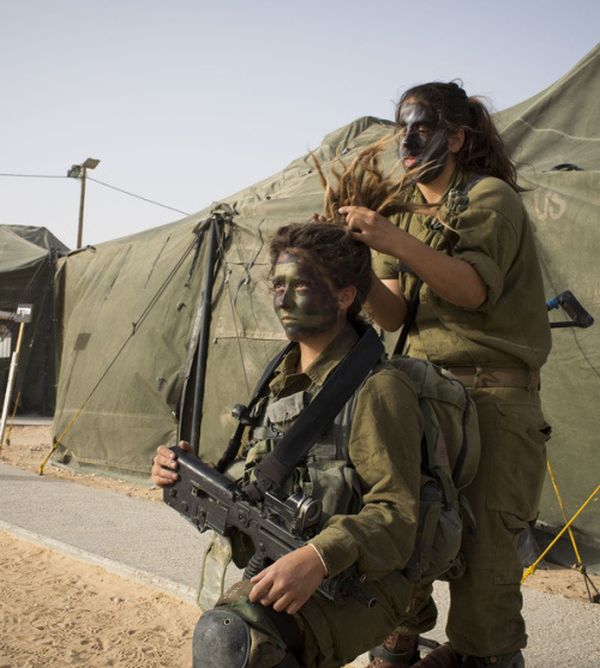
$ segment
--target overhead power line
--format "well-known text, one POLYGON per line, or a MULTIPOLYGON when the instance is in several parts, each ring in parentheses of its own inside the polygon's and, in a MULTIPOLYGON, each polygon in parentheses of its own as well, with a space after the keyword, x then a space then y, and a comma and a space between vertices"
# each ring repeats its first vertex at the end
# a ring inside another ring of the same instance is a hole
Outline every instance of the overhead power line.
POLYGON ((69 178, 65 175, 55 175, 33 174, 9 173, 0 173, 0 176, 9 177, 32 178, 69 178))
POLYGON ((151 199, 138 195, 115 186, 99 180, 88 175, 87 179, 105 187, 112 189, 119 192, 166 209, 167 209, 186 215, 190 215, 190 213, 161 203, 151 199))
MULTIPOLYGON (((190 213, 164 204, 152 199, 144 197, 118 187, 96 179, 88 175, 87 179, 107 188, 111 189, 126 195, 169 210, 186 215, 190 215, 190 213)), ((12 173, 0 173, 0 177, 34 178, 41 178, 54 179, 58 178, 63 179, 71 178, 65 175, 32 174, 12 173)))

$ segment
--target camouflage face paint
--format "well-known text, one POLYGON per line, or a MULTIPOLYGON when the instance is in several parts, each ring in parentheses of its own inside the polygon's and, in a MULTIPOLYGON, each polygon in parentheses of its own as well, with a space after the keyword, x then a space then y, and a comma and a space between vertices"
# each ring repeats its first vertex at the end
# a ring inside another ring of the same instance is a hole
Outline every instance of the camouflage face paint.
POLYGON ((289 339, 295 341, 323 333, 329 330, 336 324, 338 315, 338 304, 330 286, 322 276, 302 258, 292 253, 281 253, 273 269, 273 303, 275 311, 289 339))
POLYGON ((441 174, 446 164, 448 156, 448 143, 445 131, 439 127, 437 119, 433 113, 421 104, 415 103, 404 103, 400 109, 399 120, 400 133, 399 140, 399 155, 406 170, 413 169, 423 170, 416 177, 418 182, 425 183, 431 182, 441 174))

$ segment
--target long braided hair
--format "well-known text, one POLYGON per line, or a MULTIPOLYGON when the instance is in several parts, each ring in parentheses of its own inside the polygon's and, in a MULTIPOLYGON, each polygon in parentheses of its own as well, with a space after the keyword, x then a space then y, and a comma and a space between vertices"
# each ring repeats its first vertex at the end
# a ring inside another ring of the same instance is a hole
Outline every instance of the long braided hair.
POLYGON ((334 165, 331 169, 329 179, 316 156, 310 154, 324 190, 324 216, 328 221, 342 223, 346 220, 337 210, 342 206, 361 206, 376 212, 385 217, 408 211, 427 213, 436 208, 436 205, 416 203, 410 201, 418 169, 401 172, 399 160, 392 170, 386 173, 381 164, 381 153, 386 150, 391 143, 397 141, 396 133, 392 132, 378 141, 362 149, 352 161, 347 163, 340 157, 336 158, 334 165))

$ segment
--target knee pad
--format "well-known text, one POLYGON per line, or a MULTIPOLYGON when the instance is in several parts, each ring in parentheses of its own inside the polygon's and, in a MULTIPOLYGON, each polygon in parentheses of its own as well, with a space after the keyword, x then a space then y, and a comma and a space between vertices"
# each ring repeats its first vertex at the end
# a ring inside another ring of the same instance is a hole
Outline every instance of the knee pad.
POLYGON ((249 664, 251 644, 249 626, 246 621, 228 608, 217 608, 204 612, 197 623, 194 631, 192 644, 193 668, 222 668, 226 666, 233 668, 246 668, 249 664))
POLYGON ((302 668, 293 654, 277 645, 264 634, 251 626, 240 614, 224 605, 208 611, 201 616, 195 627, 192 644, 193 668, 302 668))

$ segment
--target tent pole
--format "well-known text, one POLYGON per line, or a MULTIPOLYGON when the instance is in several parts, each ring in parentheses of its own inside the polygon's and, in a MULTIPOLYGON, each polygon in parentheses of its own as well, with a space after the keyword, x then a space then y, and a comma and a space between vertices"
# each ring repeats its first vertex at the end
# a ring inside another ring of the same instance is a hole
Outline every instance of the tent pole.
POLYGON ((193 453, 199 453, 202 416, 208 347, 212 309, 212 296, 215 274, 215 262, 218 243, 218 218, 214 215, 210 221, 208 241, 208 250, 203 283, 202 304, 200 318, 200 332, 197 351, 191 424, 190 443, 193 453))
POLYGON ((16 347, 12 354, 3 407, 2 414, 0 421, 0 446, 2 445, 10 401, 14 384, 15 374, 18 363, 19 355, 24 333, 25 323, 23 320, 20 324, 16 347))

